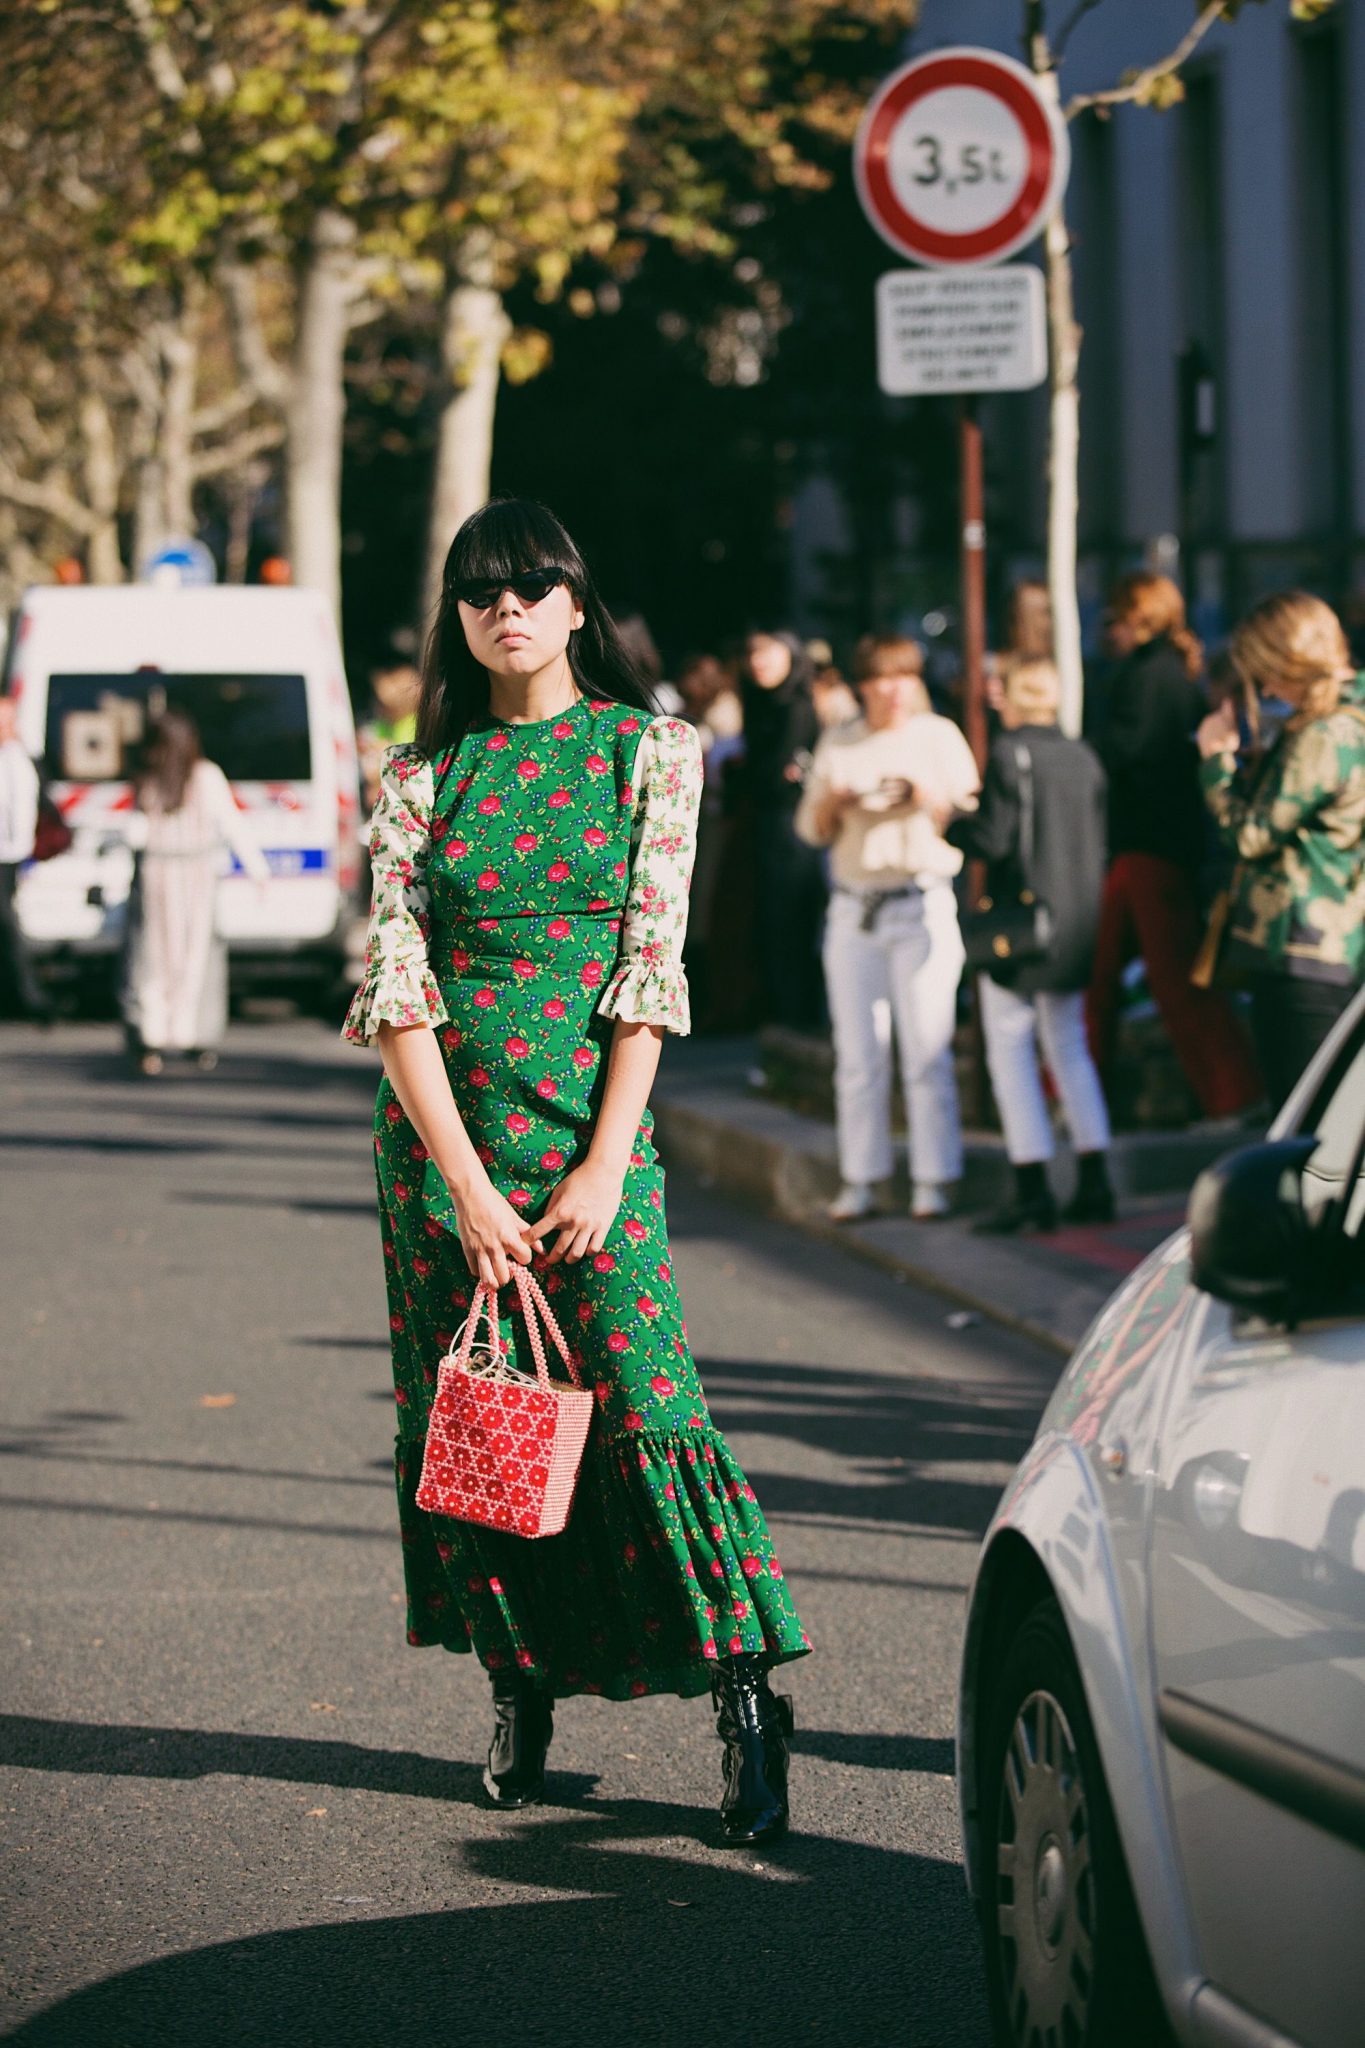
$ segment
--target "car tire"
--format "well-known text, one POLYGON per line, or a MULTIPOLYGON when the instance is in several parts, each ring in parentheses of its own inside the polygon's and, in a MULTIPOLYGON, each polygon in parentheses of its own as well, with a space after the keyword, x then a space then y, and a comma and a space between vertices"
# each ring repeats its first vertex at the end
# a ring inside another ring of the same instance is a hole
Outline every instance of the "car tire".
POLYGON ((1078 1670, 1060 1607, 1050 1596, 1037 1601, 1010 1639, 983 1718, 980 1773, 981 1919, 994 2036, 1001 2048, 1118 2048, 1119 2043, 1161 2048, 1173 2040, 1158 1998, 1078 1670))

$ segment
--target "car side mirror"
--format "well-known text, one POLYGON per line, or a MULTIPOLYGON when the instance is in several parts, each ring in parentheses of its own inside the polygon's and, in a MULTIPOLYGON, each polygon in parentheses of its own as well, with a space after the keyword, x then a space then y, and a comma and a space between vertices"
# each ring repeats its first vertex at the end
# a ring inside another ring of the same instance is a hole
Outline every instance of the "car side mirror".
POLYGON ((1198 1176, 1190 1195, 1187 1217, 1191 1240, 1191 1279, 1202 1291, 1269 1322, 1291 1322, 1301 1314, 1310 1291, 1312 1233, 1302 1200, 1302 1173, 1318 1142, 1313 1136, 1299 1136, 1250 1146, 1220 1159, 1198 1176))

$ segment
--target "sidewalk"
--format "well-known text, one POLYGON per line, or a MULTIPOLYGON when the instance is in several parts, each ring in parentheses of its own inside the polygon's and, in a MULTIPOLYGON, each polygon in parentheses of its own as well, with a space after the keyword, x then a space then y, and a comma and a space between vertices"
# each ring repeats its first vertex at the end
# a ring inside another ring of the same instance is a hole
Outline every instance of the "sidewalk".
MULTIPOLYGON (((1202 1167, 1249 1138, 1207 1129, 1126 1134, 1116 1137, 1110 1165, 1122 1215, 1112 1226, 1064 1228, 1048 1235, 1000 1239, 973 1235, 969 1219, 1003 1198, 1009 1184, 1009 1167, 998 1135, 969 1133, 959 1216, 931 1226, 910 1222, 903 1170, 897 1181, 897 1212, 849 1227, 828 1223, 822 1208, 839 1186, 834 1131, 829 1123, 773 1101, 752 1086, 748 1077, 759 1062, 756 1042, 749 1038, 669 1040, 653 1097, 657 1135, 665 1157, 685 1164, 703 1180, 848 1250, 904 1280, 931 1287, 965 1310, 988 1316, 1068 1355, 1120 1280, 1183 1221, 1189 1186, 1202 1167)), ((1074 1173, 1066 1147, 1060 1141, 1053 1182, 1063 1198, 1071 1189, 1074 1173)))

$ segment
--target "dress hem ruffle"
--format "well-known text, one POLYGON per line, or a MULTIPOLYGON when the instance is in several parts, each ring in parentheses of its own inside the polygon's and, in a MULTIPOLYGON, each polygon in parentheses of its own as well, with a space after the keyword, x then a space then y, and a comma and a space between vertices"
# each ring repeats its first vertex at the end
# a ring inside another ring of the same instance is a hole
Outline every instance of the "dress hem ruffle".
POLYGON ((690 1698, 707 1691, 720 1658, 739 1653, 759 1656, 776 1666, 810 1651, 753 1490, 709 1419, 673 1432, 626 1425, 590 1439, 567 1529, 559 1537, 527 1539, 425 1513, 414 1505, 424 1439, 414 1432, 396 1439, 396 1464, 407 1568, 409 1644, 475 1653, 488 1670, 517 1667, 547 1683, 556 1697, 586 1694, 621 1700, 664 1692, 690 1698), (639 1617, 638 1630, 584 1630, 585 1606, 600 1623, 608 1615, 639 1617))

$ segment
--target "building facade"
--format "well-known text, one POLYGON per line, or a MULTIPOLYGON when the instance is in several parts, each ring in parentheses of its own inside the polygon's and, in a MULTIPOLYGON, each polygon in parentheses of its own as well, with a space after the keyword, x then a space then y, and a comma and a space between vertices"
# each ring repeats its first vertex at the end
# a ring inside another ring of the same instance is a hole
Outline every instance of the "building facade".
MULTIPOLYGON (((1185 99, 1167 111, 1131 106, 1079 115, 1071 124, 1073 169, 1066 201, 1082 327, 1081 586, 1088 636, 1093 640, 1107 581, 1143 560, 1179 573, 1201 631, 1216 641, 1239 611, 1268 589, 1298 582, 1365 611, 1365 126, 1365 104, 1365 0, 1343 0, 1314 24, 1294 23, 1286 0, 1261 0, 1210 34, 1184 72, 1185 99)), ((1045 502, 1046 400, 1039 392, 987 402, 985 407, 995 586, 1041 566, 1045 502)), ((1191 0, 1103 0, 1077 23, 1062 63, 1063 98, 1105 88, 1171 50, 1191 26, 1191 0)), ((906 54, 971 43, 1022 55, 1023 0, 924 0, 906 54)), ((1053 25, 1073 11, 1055 0, 1047 12, 1053 25)), ((822 503, 819 522, 828 530, 834 509, 822 503)))

